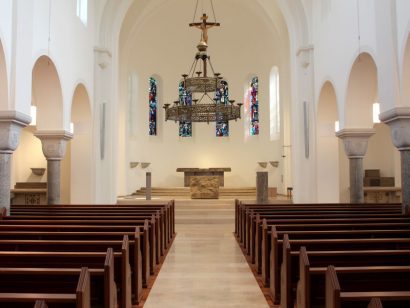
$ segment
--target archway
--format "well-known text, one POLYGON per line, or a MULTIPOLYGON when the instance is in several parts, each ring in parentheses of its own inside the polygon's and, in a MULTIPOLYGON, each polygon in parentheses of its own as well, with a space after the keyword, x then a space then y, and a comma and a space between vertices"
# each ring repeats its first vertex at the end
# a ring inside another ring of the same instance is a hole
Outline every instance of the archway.
POLYGON ((32 74, 32 98, 35 103, 36 101, 37 111, 37 130, 61 130, 64 128, 63 121, 63 98, 60 80, 56 67, 52 60, 47 56, 41 56, 35 63, 32 74))
POLYGON ((1 40, 0 41, 0 110, 7 110, 9 106, 8 101, 9 96, 8 91, 8 82, 7 69, 5 55, 3 47, 1 40))
POLYGON ((335 134, 335 122, 338 121, 338 112, 337 99, 334 87, 331 82, 327 81, 322 87, 319 98, 317 109, 317 136, 316 140, 317 148, 317 201, 322 203, 339 202, 339 141, 335 134))
POLYGON ((74 129, 74 137, 71 142, 66 155, 70 160, 70 168, 71 172, 70 183, 70 203, 75 204, 84 204, 91 203, 93 199, 92 178, 92 119, 89 95, 84 85, 79 83, 74 91, 71 110, 71 119, 74 129))

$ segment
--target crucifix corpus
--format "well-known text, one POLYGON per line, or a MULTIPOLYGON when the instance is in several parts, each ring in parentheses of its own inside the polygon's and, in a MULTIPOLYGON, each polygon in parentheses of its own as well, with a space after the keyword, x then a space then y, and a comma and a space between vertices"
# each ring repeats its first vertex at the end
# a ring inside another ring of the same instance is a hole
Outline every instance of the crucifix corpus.
POLYGON ((191 27, 195 27, 201 30, 202 31, 201 36, 201 42, 208 43, 208 29, 209 29, 215 26, 220 26, 220 23, 212 22, 214 23, 207 22, 208 16, 204 13, 201 18, 202 22, 194 23, 190 23, 189 26, 191 27))

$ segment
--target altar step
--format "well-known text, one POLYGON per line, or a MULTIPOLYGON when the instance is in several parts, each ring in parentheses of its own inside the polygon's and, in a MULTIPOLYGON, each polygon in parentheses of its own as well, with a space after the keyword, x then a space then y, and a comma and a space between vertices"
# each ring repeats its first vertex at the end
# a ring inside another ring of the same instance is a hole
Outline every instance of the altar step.
MULTIPOLYGON (((252 197, 256 197, 256 187, 244 187, 238 188, 220 187, 219 194, 221 198, 235 198, 252 197)), ((152 187, 152 196, 155 197, 167 196, 174 197, 172 196, 186 197, 190 197, 190 187, 152 187)), ((143 188, 137 190, 133 195, 138 196, 145 196, 146 192, 146 187, 141 187, 143 188)))

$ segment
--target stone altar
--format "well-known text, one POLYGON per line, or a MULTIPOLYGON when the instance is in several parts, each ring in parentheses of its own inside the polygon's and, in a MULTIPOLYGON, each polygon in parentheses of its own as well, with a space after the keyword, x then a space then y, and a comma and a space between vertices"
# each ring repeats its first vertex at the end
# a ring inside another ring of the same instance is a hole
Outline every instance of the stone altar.
POLYGON ((190 183, 191 199, 219 199, 219 176, 190 176, 190 183))
POLYGON ((184 186, 186 187, 190 187, 190 181, 191 177, 196 176, 214 176, 218 177, 219 181, 219 186, 223 187, 224 185, 224 172, 230 172, 232 168, 177 168, 176 171, 179 172, 184 172, 184 186))

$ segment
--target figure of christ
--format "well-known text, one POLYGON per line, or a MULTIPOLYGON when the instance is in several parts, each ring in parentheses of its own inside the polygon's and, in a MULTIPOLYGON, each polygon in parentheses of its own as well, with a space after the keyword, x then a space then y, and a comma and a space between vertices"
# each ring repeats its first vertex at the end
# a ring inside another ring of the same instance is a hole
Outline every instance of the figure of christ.
POLYGON ((189 26, 192 27, 192 26, 197 28, 201 30, 202 32, 201 37, 201 41, 207 44, 208 42, 208 29, 209 29, 215 26, 220 26, 220 23, 209 23, 207 22, 208 16, 204 13, 202 17, 201 18, 202 22, 198 23, 190 23, 189 26))

